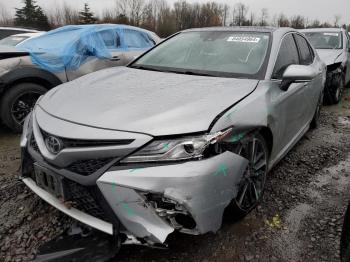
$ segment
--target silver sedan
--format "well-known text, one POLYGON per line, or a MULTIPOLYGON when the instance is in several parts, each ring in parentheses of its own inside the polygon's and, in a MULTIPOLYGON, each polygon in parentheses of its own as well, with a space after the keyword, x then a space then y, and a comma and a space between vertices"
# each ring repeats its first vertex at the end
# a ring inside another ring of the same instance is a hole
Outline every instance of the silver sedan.
POLYGON ((168 235, 175 231, 191 234, 202 234, 219 230, 225 210, 230 209, 235 216, 242 217, 251 211, 261 200, 268 171, 291 149, 310 127, 315 128, 318 124, 326 75, 326 67, 305 37, 294 29, 240 28, 229 27, 185 30, 167 39, 125 67, 112 68, 99 71, 52 89, 39 100, 33 112, 26 120, 21 141, 22 153, 22 181, 37 194, 58 209, 83 223, 111 235, 118 236, 122 242, 144 244, 152 246, 166 243, 168 235))

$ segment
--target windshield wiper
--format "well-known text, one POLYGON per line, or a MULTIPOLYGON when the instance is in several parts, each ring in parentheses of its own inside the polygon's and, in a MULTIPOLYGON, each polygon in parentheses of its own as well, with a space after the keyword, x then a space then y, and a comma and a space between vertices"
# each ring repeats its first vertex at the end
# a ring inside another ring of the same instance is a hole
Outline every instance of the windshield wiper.
POLYGON ((185 71, 181 72, 177 72, 181 74, 194 75, 201 76, 205 76, 218 77, 212 74, 201 73, 197 72, 189 71, 185 71))
POLYGON ((153 71, 164 72, 163 70, 157 69, 152 67, 140 66, 129 66, 132 68, 146 70, 153 71))
POLYGON ((136 66, 129 66, 132 68, 146 70, 162 72, 170 73, 183 74, 190 75, 205 76, 216 77, 218 76, 210 74, 195 72, 186 70, 184 71, 170 70, 154 68, 155 67, 151 67, 140 65, 136 66))

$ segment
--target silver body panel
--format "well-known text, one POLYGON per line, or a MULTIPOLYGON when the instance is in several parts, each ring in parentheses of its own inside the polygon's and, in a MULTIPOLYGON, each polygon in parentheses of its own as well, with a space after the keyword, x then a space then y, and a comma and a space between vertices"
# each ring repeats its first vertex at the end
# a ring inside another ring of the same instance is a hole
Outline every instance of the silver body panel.
MULTIPOLYGON (((145 145, 153 139, 166 136, 187 135, 194 133, 213 133, 231 128, 236 131, 266 129, 272 136, 269 168, 276 164, 308 130, 325 83, 325 65, 317 55, 308 70, 315 73, 315 77, 309 81, 292 83, 287 91, 280 90, 281 80, 271 78, 280 44, 285 35, 296 32, 291 29, 258 29, 267 31, 272 33, 271 53, 265 76, 262 80, 222 78, 155 72, 128 68, 113 68, 100 71, 80 78, 51 90, 38 102, 32 118, 33 123, 26 129, 21 144, 26 149, 32 130, 38 143, 43 160, 29 150, 35 160, 63 166, 73 155, 72 149, 62 150, 57 156, 51 156, 47 151, 41 137, 42 131, 64 138, 99 140, 103 139, 128 138, 136 141, 127 146, 88 147, 84 153, 75 155, 80 159, 89 158, 89 150, 98 158, 109 152, 126 156, 138 147, 145 145)), ((116 163, 110 166, 99 175, 95 181, 104 198, 127 231, 136 237, 142 238, 152 243, 163 243, 171 232, 182 229, 162 218, 155 207, 146 199, 145 194, 159 194, 183 206, 191 215, 196 223, 196 228, 185 233, 202 234, 210 231, 215 232, 220 228, 223 213, 228 204, 236 197, 239 183, 248 164, 248 160, 227 151, 216 156, 201 160, 163 164, 141 165, 141 169, 116 163), (220 164, 224 164, 228 169, 227 175, 214 175, 220 164)), ((62 175, 78 182, 79 176, 62 171, 62 175)), ((56 172, 60 170, 47 166, 56 172)))
POLYGON ((73 82, 67 83, 49 91, 47 95, 40 101, 39 106, 53 116, 76 123, 101 128, 147 133, 154 136, 189 133, 207 130, 214 118, 224 110, 250 93, 254 90, 258 82, 257 80, 208 77, 185 75, 179 75, 171 73, 153 72, 123 67, 119 67, 105 70, 87 75, 73 82), (84 99, 80 98, 84 91, 84 99))
POLYGON ((161 166, 144 168, 130 172, 132 170, 108 171, 96 181, 98 186, 124 226, 134 235, 145 238, 150 238, 153 242, 163 243, 169 233, 171 233, 174 229, 157 216, 152 207, 137 193, 138 191, 145 192, 162 193, 166 197, 175 201, 184 206, 192 215, 197 224, 196 230, 198 234, 203 234, 210 231, 215 232, 220 228, 224 210, 237 193, 237 187, 242 175, 248 164, 247 160, 230 152, 226 152, 222 154, 209 159, 172 165, 169 170, 169 166, 161 166), (225 164, 228 175, 214 175, 218 168, 218 163, 225 164), (121 203, 127 203, 133 211, 133 215, 126 212, 121 203))

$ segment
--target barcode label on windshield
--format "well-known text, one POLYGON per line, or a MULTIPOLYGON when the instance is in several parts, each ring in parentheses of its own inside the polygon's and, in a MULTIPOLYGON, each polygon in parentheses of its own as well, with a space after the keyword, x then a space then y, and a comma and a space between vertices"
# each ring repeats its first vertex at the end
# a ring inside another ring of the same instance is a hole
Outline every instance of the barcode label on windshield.
POLYGON ((259 37, 243 36, 231 36, 226 40, 229 42, 236 42, 253 43, 257 43, 261 40, 260 39, 259 37))
POLYGON ((323 35, 328 36, 338 36, 338 33, 323 33, 323 35))

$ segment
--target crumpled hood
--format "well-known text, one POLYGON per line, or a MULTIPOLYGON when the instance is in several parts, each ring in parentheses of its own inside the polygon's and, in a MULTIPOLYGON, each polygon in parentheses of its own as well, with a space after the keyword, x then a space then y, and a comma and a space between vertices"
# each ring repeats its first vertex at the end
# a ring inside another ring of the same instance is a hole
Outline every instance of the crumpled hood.
POLYGON ((102 128, 146 133, 156 136, 197 132, 207 130, 216 116, 254 90, 259 80, 208 77, 149 71, 124 67, 116 67, 95 72, 59 86, 49 91, 39 102, 39 106, 48 113, 58 118, 85 125, 102 128))
POLYGON ((333 49, 317 49, 317 52, 323 62, 326 63, 327 66, 335 63, 338 57, 342 54, 343 50, 333 49))

